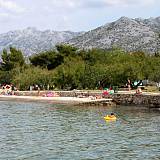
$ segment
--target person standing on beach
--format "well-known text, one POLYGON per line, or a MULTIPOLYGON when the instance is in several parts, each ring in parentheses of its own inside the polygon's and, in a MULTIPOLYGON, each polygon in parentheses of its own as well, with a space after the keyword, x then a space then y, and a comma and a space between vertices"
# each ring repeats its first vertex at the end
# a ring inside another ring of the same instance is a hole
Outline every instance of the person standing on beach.
POLYGON ((131 80, 129 79, 128 78, 127 83, 128 91, 132 90, 131 89, 131 80))
POLYGON ((39 85, 37 89, 38 91, 38 96, 40 96, 40 89, 39 85))

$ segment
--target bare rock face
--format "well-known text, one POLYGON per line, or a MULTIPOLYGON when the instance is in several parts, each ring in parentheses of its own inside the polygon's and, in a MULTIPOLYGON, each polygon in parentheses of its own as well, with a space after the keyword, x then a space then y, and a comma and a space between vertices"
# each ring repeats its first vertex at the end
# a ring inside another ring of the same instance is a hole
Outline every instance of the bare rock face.
POLYGON ((1 51, 5 48, 9 48, 10 46, 15 47, 21 50, 25 53, 26 56, 43 51, 53 49, 57 43, 61 43, 81 34, 81 32, 77 32, 63 31, 61 32, 48 30, 42 31, 40 31, 35 28, 32 28, 30 27, 23 30, 10 31, 10 32, 2 34, 0 34, 0 51, 1 51))
POLYGON ((116 47, 124 49, 126 51, 143 51, 147 53, 154 53, 156 52, 158 47, 157 45, 159 40, 160 22, 160 17, 147 19, 141 19, 139 18, 135 19, 131 19, 126 17, 122 17, 116 21, 87 32, 86 33, 74 38, 69 41, 68 42, 68 43, 78 47, 87 49, 96 48, 109 49, 113 47, 116 47))

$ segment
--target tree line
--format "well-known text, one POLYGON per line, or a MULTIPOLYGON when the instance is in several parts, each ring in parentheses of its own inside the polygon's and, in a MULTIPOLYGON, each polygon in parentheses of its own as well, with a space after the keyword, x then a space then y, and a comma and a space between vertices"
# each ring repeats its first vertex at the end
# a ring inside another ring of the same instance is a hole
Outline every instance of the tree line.
POLYGON ((145 53, 140 51, 127 53, 121 49, 113 48, 109 50, 95 49, 85 50, 81 50, 75 47, 68 45, 57 45, 55 49, 35 54, 29 57, 29 63, 26 63, 25 57, 23 55, 22 51, 12 47, 8 50, 4 49, 1 54, 0 73, 0 84, 9 84, 11 83, 21 90, 27 90, 30 86, 35 84, 40 86, 42 89, 46 89, 48 85, 55 89, 69 90, 76 89, 98 89, 111 86, 121 86, 125 84, 128 78, 133 81, 138 80, 145 79, 156 82, 160 82, 160 58, 159 54, 151 55, 145 53))

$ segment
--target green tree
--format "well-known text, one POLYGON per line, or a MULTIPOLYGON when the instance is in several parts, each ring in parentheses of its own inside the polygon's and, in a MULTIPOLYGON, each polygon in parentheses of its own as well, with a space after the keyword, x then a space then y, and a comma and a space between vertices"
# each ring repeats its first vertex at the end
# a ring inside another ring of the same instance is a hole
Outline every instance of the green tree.
POLYGON ((82 84, 80 80, 82 79, 84 72, 84 66, 85 66, 83 61, 79 58, 79 59, 72 57, 68 57, 66 58, 65 59, 65 60, 63 64, 56 68, 55 73, 55 84, 58 88, 63 89, 73 89, 77 88, 82 89, 81 83, 82 84))
POLYGON ((55 68, 59 65, 63 63, 63 56, 58 53, 57 53, 53 50, 49 51, 43 52, 42 53, 35 55, 31 56, 29 59, 32 65, 37 66, 44 68, 48 68, 46 69, 51 70, 55 68))
POLYGON ((0 67, 0 72, 1 70, 0 74, 1 80, 0 78, 0 83, 11 83, 12 79, 14 75, 12 71, 17 68, 23 68, 21 67, 25 66, 25 62, 24 57, 21 51, 16 49, 17 48, 10 47, 10 48, 8 52, 5 48, 3 51, 1 56, 2 60, 0 67))
POLYGON ((57 48, 58 53, 66 57, 67 56, 73 56, 71 57, 76 56, 76 53, 78 49, 77 48, 70 45, 56 45, 56 50, 57 48))
POLYGON ((42 69, 38 67, 32 67, 34 66, 30 67, 29 67, 25 69, 21 72, 20 73, 16 72, 18 73, 14 76, 14 78, 12 82, 21 90, 25 90, 29 89, 29 86, 36 84, 40 86, 47 86, 48 84, 51 85, 53 84, 54 73, 49 71, 46 69, 42 69))
POLYGON ((16 49, 17 48, 10 47, 10 52, 6 52, 8 51, 5 49, 3 51, 1 57, 2 57, 1 70, 8 71, 10 71, 14 68, 21 66, 23 66, 25 63, 24 57, 21 51, 16 49))

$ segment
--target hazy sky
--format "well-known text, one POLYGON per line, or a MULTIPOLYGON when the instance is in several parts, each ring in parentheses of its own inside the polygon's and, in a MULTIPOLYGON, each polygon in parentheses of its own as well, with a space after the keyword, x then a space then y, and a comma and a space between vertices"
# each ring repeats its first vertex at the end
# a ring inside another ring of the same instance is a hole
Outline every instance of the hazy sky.
POLYGON ((160 0, 0 0, 0 34, 9 31, 9 30, 22 29, 29 27, 35 27, 41 30, 49 29, 56 30, 63 30, 82 31, 86 31, 97 27, 112 21, 116 20, 122 16, 125 16, 133 18, 141 17, 144 18, 155 17, 160 16, 160 0))

